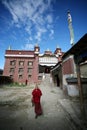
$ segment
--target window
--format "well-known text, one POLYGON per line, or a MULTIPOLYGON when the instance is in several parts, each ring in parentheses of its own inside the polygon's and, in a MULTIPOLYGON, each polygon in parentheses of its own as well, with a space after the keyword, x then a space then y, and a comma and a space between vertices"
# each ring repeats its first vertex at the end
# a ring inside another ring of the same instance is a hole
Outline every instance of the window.
POLYGON ((23 77, 23 75, 19 75, 19 79, 22 79, 23 77))
POLYGON ((42 76, 40 76, 39 75, 38 80, 42 80, 42 76))
POLYGON ((23 72, 23 68, 19 68, 19 71, 17 72, 22 73, 23 72))
POLYGON ((28 75, 29 80, 31 77, 31 75, 28 75))
POLYGON ((28 68, 28 73, 32 73, 32 68, 28 68))
POLYGON ((24 66, 24 61, 19 61, 19 66, 24 66))
POLYGON ((28 66, 33 66, 33 62, 32 61, 28 61, 28 66))
POLYGON ((10 75, 11 79, 13 79, 13 75, 10 75))
POLYGON ((10 71, 8 72, 14 73, 14 68, 10 68, 10 71))
POLYGON ((10 61, 10 65, 14 66, 16 63, 16 61, 14 60, 12 61, 10 61))

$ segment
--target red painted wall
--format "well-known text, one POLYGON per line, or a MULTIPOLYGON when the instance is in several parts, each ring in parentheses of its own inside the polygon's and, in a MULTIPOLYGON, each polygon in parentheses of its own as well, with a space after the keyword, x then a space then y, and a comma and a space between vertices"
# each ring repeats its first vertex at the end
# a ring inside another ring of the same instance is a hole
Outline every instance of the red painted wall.
POLYGON ((72 58, 69 58, 69 59, 64 62, 63 62, 62 66, 63 74, 73 74, 74 72, 74 62, 72 58))
POLYGON ((5 62, 3 74, 5 76, 11 76, 12 74, 13 80, 14 82, 25 83, 26 83, 26 79, 28 84, 34 82, 38 82, 38 67, 39 59, 38 54, 35 54, 34 51, 22 51, 10 50, 6 50, 5 56, 5 62), (24 63, 24 65, 22 66, 19 65, 19 61, 23 61, 24 63), (15 61, 15 65, 12 65, 11 66, 10 61, 15 61), (15 55, 15 57, 10 56, 12 57, 10 57, 6 56, 8 54, 12 55, 16 54, 15 55), (30 67, 28 64, 29 61, 33 63, 32 67, 31 65, 30 67), (28 70, 28 68, 31 68, 32 70, 33 71, 29 73, 28 70), (19 72, 19 68, 22 68, 23 70, 23 72, 19 72), (11 67, 12 68, 14 69, 14 72, 10 72, 11 67), (20 75, 24 76, 21 78, 19 78, 19 74, 20 75), (26 57, 26 55, 30 55, 30 57, 26 57), (19 57, 17 56, 16 55, 20 55, 19 54, 21 55, 19 57), (25 55, 25 57, 21 57, 22 54, 22 56, 25 55), (31 75, 31 77, 28 76, 31 75))

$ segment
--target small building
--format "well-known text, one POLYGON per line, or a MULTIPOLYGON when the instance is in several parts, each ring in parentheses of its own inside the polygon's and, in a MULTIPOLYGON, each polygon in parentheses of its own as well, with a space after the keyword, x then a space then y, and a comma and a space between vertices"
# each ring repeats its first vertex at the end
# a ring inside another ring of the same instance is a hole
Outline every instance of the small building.
POLYGON ((66 52, 62 57, 62 62, 61 62, 54 66, 54 67, 51 71, 53 79, 56 79, 56 85, 60 84, 59 85, 61 88, 62 86, 62 88, 68 95, 73 96, 79 96, 79 89, 80 91, 79 86, 83 85, 81 86, 83 86, 83 90, 82 90, 86 96, 87 92, 87 86, 86 88, 87 84, 87 34, 85 34, 76 44, 71 47, 71 49, 66 52), (81 82, 80 80, 81 77, 81 82), (79 75, 78 73, 79 71, 79 75), (55 78, 56 77, 58 78, 55 78))
POLYGON ((86 70, 87 66, 87 34, 86 34, 73 46, 72 47, 72 48, 66 52, 62 58, 62 64, 63 68, 62 66, 63 72, 63 78, 66 80, 63 80, 63 84, 64 86, 66 81, 67 85, 68 94, 72 96, 78 96, 79 94, 80 86, 83 86, 83 90, 81 91, 84 91, 84 94, 87 93, 87 87, 85 87, 87 84, 87 68, 86 70), (68 74, 64 71, 66 69, 68 68, 68 71, 67 70, 68 73, 70 75, 66 75, 68 74), (69 56, 70 57, 72 57, 72 60, 71 63, 70 60, 69 56), (67 66, 67 63, 65 62, 69 62, 69 66, 67 66), (78 79, 81 82, 79 83, 78 84, 78 79), (72 71, 70 72, 68 72, 70 70, 72 71), (71 76, 70 74, 71 73, 71 76))

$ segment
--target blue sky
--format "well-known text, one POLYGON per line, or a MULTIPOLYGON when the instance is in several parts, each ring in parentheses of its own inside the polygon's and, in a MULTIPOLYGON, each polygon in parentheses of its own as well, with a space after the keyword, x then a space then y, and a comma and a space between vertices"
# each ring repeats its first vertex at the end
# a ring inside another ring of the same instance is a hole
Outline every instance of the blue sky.
POLYGON ((74 31, 75 43, 86 33, 87 33, 87 13, 86 15, 87 9, 87 0, 0 0, 0 69, 3 69, 5 60, 4 56, 5 54, 5 50, 8 49, 9 45, 11 46, 11 49, 15 50, 33 50, 34 46, 38 43, 40 47, 40 53, 44 53, 44 51, 48 49, 54 52, 57 46, 59 46, 62 50, 64 52, 71 48, 70 39, 70 35, 68 26, 67 15, 67 11, 69 8, 72 18, 72 23, 74 31))

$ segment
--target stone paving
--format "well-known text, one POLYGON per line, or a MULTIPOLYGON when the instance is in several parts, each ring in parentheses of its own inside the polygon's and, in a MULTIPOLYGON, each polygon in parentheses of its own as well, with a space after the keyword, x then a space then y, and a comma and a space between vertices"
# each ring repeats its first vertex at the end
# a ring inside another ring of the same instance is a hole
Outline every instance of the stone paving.
MULTIPOLYGON (((29 86, 20 88, 18 87, 14 88, 16 87, 8 88, 9 87, 0 88, 0 130, 46 130, 69 130, 87 130, 87 127, 84 127, 84 128, 79 125, 81 122, 80 122, 75 114, 74 110, 72 109, 70 101, 68 97, 64 95, 63 91, 58 87, 55 87, 50 84, 49 85, 45 82, 40 85, 39 86, 42 91, 43 94, 41 98, 41 103, 43 110, 43 115, 38 117, 39 118, 35 119, 34 107, 32 107, 31 100, 31 93, 34 87, 34 85, 29 86)), ((79 114, 79 111, 78 112, 79 114)))

